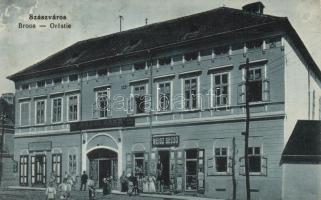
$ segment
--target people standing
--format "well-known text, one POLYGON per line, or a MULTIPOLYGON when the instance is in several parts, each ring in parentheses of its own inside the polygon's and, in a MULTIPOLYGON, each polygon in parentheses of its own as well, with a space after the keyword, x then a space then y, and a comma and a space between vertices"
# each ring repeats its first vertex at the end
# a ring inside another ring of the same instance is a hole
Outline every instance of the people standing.
POLYGON ((151 175, 153 176, 149 176, 149 186, 148 191, 151 193, 155 193, 156 192, 155 183, 156 179, 155 181, 155 176, 151 175))
POLYGON ((162 193, 163 191, 163 166, 161 162, 160 161, 159 159, 157 164, 156 171, 156 180, 157 192, 158 192, 162 193))
POLYGON ((46 193, 45 191, 47 199, 48 200, 54 200, 56 195, 56 188, 54 186, 53 182, 50 182, 47 188, 46 189, 46 193))
POLYGON ((103 178, 103 182, 102 186, 103 190, 103 194, 104 196, 108 194, 108 183, 107 178, 103 178))
POLYGON ((71 185, 68 183, 67 178, 64 178, 62 183, 59 186, 60 189, 62 194, 61 195, 61 199, 65 199, 67 200, 71 198, 71 185))
POLYGON ((81 183, 80 192, 84 187, 84 192, 86 189, 87 182, 88 178, 88 174, 87 176, 86 171, 83 171, 83 173, 81 177, 81 183))
POLYGON ((128 191, 128 187, 127 178, 125 174, 125 171, 123 171, 121 176, 120 179, 121 188, 121 192, 127 192, 128 191))
POLYGON ((94 177, 90 177, 88 181, 89 198, 89 200, 94 200, 95 196, 95 184, 93 178, 94 177))

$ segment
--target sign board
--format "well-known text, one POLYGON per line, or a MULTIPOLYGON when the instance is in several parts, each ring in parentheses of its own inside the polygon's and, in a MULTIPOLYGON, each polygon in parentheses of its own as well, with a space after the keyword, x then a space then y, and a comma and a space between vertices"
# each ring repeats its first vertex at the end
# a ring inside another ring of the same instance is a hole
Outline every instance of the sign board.
POLYGON ((28 144, 28 147, 29 151, 51 151, 52 147, 52 142, 50 141, 45 141, 43 142, 32 142, 28 144))
POLYGON ((114 118, 108 119, 94 120, 75 122, 70 124, 70 131, 78 131, 92 129, 106 128, 123 127, 131 127, 135 126, 135 118, 133 117, 126 117, 124 118, 114 118))
POLYGON ((179 136, 177 135, 165 135, 161 136, 153 136, 152 139, 152 147, 178 147, 179 145, 179 136))

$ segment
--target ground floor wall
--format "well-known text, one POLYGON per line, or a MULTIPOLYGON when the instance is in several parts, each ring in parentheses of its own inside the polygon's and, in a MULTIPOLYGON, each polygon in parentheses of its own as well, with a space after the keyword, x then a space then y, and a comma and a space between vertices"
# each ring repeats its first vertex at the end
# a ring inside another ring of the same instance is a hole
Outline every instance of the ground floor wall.
MULTIPOLYGON (((152 176, 156 178, 161 174, 165 187, 169 192, 178 193, 185 193, 216 198, 232 199, 234 192, 238 199, 245 199, 244 152, 244 137, 242 133, 245 129, 245 121, 235 121, 222 123, 203 123, 156 126, 151 129, 147 126, 140 126, 133 128, 86 130, 73 134, 65 134, 42 137, 16 137, 15 142, 15 160, 19 162, 19 180, 16 184, 34 186, 47 184, 50 176, 59 172, 62 178, 66 173, 80 178, 82 171, 86 171, 90 176, 94 176, 98 186, 103 176, 109 175, 117 179, 124 173, 132 173, 137 176, 152 176), (42 165, 46 178, 39 176, 41 180, 37 177, 36 165, 42 165)), ((252 199, 282 199, 282 169, 279 164, 283 147, 283 119, 262 119, 250 122, 250 133, 249 150, 251 163, 251 189, 252 199)))

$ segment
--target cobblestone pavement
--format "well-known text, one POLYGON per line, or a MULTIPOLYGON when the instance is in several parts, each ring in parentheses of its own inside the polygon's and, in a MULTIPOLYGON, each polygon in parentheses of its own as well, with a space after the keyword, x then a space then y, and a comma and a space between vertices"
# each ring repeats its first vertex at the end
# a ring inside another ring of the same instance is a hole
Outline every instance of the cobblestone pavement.
MULTIPOLYGON (((45 192, 44 191, 34 190, 0 190, 0 200, 46 200, 45 192)), ((101 193, 98 193, 95 199, 100 200, 162 200, 159 198, 143 197, 139 196, 135 196, 121 195, 113 194, 105 196, 104 195, 103 197, 101 193)), ((88 191, 73 191, 71 200, 88 200, 88 191)), ((60 198, 59 191, 56 197, 57 200, 61 199, 60 198)))

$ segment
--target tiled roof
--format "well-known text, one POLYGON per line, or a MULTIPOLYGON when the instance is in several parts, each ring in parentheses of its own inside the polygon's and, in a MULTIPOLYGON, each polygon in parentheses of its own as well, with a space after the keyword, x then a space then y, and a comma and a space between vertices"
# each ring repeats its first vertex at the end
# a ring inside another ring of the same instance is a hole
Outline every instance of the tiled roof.
POLYGON ((284 149, 282 154, 281 163, 292 163, 296 164, 303 163, 321 163, 321 139, 321 121, 317 120, 298 120, 295 127, 284 149))
POLYGON ((14 80, 24 76, 43 71, 49 71, 58 69, 71 67, 88 61, 100 59, 106 59, 119 56, 127 55, 131 53, 159 47, 197 39, 210 36, 220 35, 241 30, 245 30, 249 31, 258 26, 263 26, 269 24, 277 24, 282 27, 282 24, 289 24, 287 18, 271 16, 269 15, 253 14, 237 9, 222 7, 208 11, 188 16, 145 26, 96 38, 86 40, 78 42, 39 62, 7 78, 14 80))

